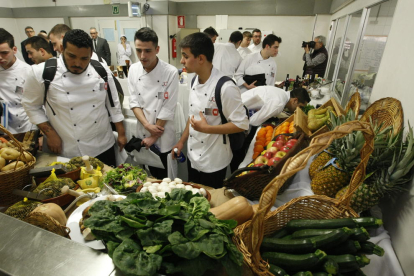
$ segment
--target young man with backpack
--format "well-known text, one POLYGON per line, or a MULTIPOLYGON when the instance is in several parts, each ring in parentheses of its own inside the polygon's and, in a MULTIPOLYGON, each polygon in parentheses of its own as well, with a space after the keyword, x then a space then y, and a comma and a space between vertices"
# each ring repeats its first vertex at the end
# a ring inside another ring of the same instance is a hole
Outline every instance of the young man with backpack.
POLYGON ((123 124, 123 117, 114 80, 109 69, 97 62, 91 61, 92 51, 92 39, 82 30, 76 29, 67 32, 63 39, 63 51, 58 59, 48 59, 56 61, 55 66, 49 66, 47 62, 32 66, 25 83, 22 103, 28 115, 31 122, 39 127, 47 138, 47 146, 50 151, 64 157, 71 157, 87 155, 98 158, 107 165, 115 165, 115 154, 114 149, 115 139, 110 126, 110 118, 115 125, 118 132, 118 144, 121 150, 126 143, 125 131, 123 124), (43 76, 47 75, 48 69, 55 70, 51 78, 43 76))
POLYGON ((173 148, 172 152, 174 157, 174 149, 178 148, 178 156, 187 141, 188 153, 188 171, 189 181, 216 188, 220 188, 225 177, 227 167, 233 158, 232 149, 238 140, 243 139, 243 131, 248 129, 249 123, 245 108, 242 103, 240 91, 234 83, 213 67, 212 63, 214 52, 214 46, 209 36, 203 33, 194 33, 184 38, 180 44, 182 55, 181 63, 185 66, 188 72, 197 74, 192 84, 189 99, 189 117, 186 128, 180 140, 173 148), (234 137, 236 133, 241 133, 240 138, 234 137), (215 96, 219 94, 219 99, 215 96))

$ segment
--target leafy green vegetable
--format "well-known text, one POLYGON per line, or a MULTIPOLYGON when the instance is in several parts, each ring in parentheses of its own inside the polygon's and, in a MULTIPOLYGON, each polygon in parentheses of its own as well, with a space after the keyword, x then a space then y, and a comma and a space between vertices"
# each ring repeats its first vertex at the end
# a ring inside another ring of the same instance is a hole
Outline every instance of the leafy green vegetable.
POLYGON ((137 187, 141 185, 146 181, 147 177, 146 171, 138 166, 133 166, 127 163, 125 163, 120 165, 116 168, 107 172, 105 176, 101 179, 100 183, 101 189, 104 183, 105 183, 111 186, 118 192, 121 194, 127 194, 136 191, 137 187))
POLYGON ((183 189, 173 189, 171 193, 167 194, 166 198, 155 200, 150 193, 131 193, 123 200, 114 202, 106 201, 97 201, 90 209, 91 217, 84 221, 85 226, 90 228, 95 236, 106 243, 109 255, 113 260, 114 264, 126 275, 153 275, 157 273, 166 274, 196 275, 202 275, 208 270, 216 270, 224 267, 229 275, 241 275, 241 268, 243 261, 243 257, 231 240, 233 233, 232 229, 237 225, 237 221, 231 221, 218 220, 209 210, 209 202, 203 197, 183 189))
POLYGON ((310 110, 314 109, 316 108, 312 105, 308 104, 306 106, 302 107, 303 112, 307 115, 310 110))

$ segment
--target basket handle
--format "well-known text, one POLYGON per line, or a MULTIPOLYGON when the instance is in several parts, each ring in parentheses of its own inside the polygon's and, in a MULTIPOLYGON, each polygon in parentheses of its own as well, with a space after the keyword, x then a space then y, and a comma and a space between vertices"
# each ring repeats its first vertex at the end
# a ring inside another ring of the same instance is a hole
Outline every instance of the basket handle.
POLYGON ((297 154, 293 157, 288 159, 282 169, 281 173, 270 182, 264 189, 261 196, 258 209, 251 221, 251 234, 250 239, 246 244, 252 254, 252 258, 259 263, 261 258, 259 252, 264 233, 264 221, 266 216, 275 202, 278 191, 287 179, 306 167, 309 159, 314 155, 324 150, 335 140, 343 137, 355 131, 360 131, 364 134, 365 142, 361 150, 361 162, 357 167, 354 172, 351 179, 349 188, 344 196, 340 200, 332 199, 339 204, 344 204, 349 207, 350 201, 350 197, 357 188, 363 182, 365 175, 365 171, 368 160, 374 148, 374 133, 370 124, 365 122, 356 121, 352 121, 336 127, 333 131, 321 134, 313 138, 309 146, 297 154))
POLYGON ((357 87, 356 91, 351 97, 346 107, 346 111, 345 109, 346 115, 350 109, 354 109, 353 110, 355 114, 355 118, 358 118, 359 113, 360 109, 360 101, 361 99, 359 91, 358 93, 358 89, 357 87))

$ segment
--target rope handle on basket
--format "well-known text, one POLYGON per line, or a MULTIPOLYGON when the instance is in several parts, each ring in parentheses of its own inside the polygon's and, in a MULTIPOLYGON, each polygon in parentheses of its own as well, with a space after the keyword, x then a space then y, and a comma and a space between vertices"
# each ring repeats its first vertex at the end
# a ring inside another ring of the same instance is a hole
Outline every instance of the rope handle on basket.
MULTIPOLYGON (((23 153, 24 151, 20 142, 1 124, 0 125, 0 130, 6 134, 7 134, 7 136, 13 140, 18 147, 19 149, 20 154, 19 157, 25 156, 24 155, 23 153)), ((17 164, 18 164, 17 161, 14 170, 16 170, 17 164)))
MULTIPOLYGON (((261 196, 258 209, 251 221, 251 236, 247 246, 252 254, 252 258, 260 258, 259 252, 264 233, 264 220, 270 209, 274 204, 278 192, 288 178, 306 167, 309 159, 314 155, 324 150, 335 140, 343 137, 355 131, 360 131, 364 133, 365 143, 361 150, 361 161, 353 173, 348 190, 341 199, 331 199, 338 205, 343 204, 349 207, 350 203, 350 198, 353 193, 363 181, 365 177, 365 171, 368 160, 374 148, 374 133, 369 123, 357 121, 352 121, 336 127, 333 131, 321 134, 313 138, 309 146, 288 160, 283 167, 279 175, 272 180, 264 189, 261 196)), ((327 197, 325 196, 315 196, 312 197, 327 197)))

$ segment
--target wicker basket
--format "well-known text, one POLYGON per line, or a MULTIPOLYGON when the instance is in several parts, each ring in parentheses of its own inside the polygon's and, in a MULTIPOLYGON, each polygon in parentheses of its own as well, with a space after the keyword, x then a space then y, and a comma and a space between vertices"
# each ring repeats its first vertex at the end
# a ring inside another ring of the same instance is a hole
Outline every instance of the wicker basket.
MULTIPOLYGON (((308 141, 306 137, 303 133, 292 134, 298 140, 294 147, 278 162, 273 165, 274 166, 250 167, 242 168, 237 170, 228 178, 224 180, 223 184, 228 189, 234 189, 241 195, 251 200, 256 200, 260 199, 263 190, 280 172, 287 161, 297 153, 308 145, 308 141), (239 176, 243 171, 254 171, 247 174, 239 176)), ((289 185, 289 180, 279 189, 279 193, 282 193, 289 185)))
MULTIPOLYGON (((13 194, 12 191, 15 189, 22 189, 26 185, 31 182, 30 179, 29 172, 34 166, 36 162, 36 158, 28 152, 25 152, 34 158, 31 161, 13 171, 0 172, 0 206, 9 206, 21 200, 21 197, 13 194)), ((0 130, 8 136, 19 148, 20 156, 22 156, 24 151, 20 143, 14 137, 11 133, 0 124, 0 130)))
POLYGON ((360 119, 360 121, 369 122, 371 117, 372 122, 377 124, 381 123, 383 124, 382 128, 389 126, 393 126, 394 134, 398 133, 402 129, 404 120, 403 115, 403 109, 400 101, 394 98, 388 97, 376 101, 368 107, 360 119))
POLYGON ((264 190, 260 200, 258 209, 253 218, 249 221, 239 226, 234 230, 235 234, 233 240, 237 247, 244 255, 244 261, 251 268, 255 275, 272 275, 268 270, 267 262, 262 259, 260 253, 260 247, 263 237, 272 233, 284 227, 291 219, 322 219, 352 217, 358 217, 357 213, 350 208, 350 199, 352 195, 365 178, 365 171, 369 157, 373 150, 373 142, 374 134, 370 124, 358 121, 353 121, 344 124, 338 127, 333 131, 319 135, 312 140, 310 146, 302 151, 286 162, 280 175, 275 178, 264 190), (366 142, 361 150, 361 162, 357 167, 351 179, 350 188, 343 197, 339 199, 335 199, 319 195, 299 197, 292 200, 268 214, 275 201, 277 193, 280 188, 289 177, 306 167, 308 160, 314 155, 325 149, 331 144, 333 140, 343 137, 353 131, 362 131, 364 135, 366 142))
POLYGON ((350 99, 346 107, 345 111, 346 115, 351 108, 353 110, 355 114, 355 118, 358 118, 359 113, 361 104, 361 99, 360 94, 357 89, 357 91, 350 97, 350 99))

